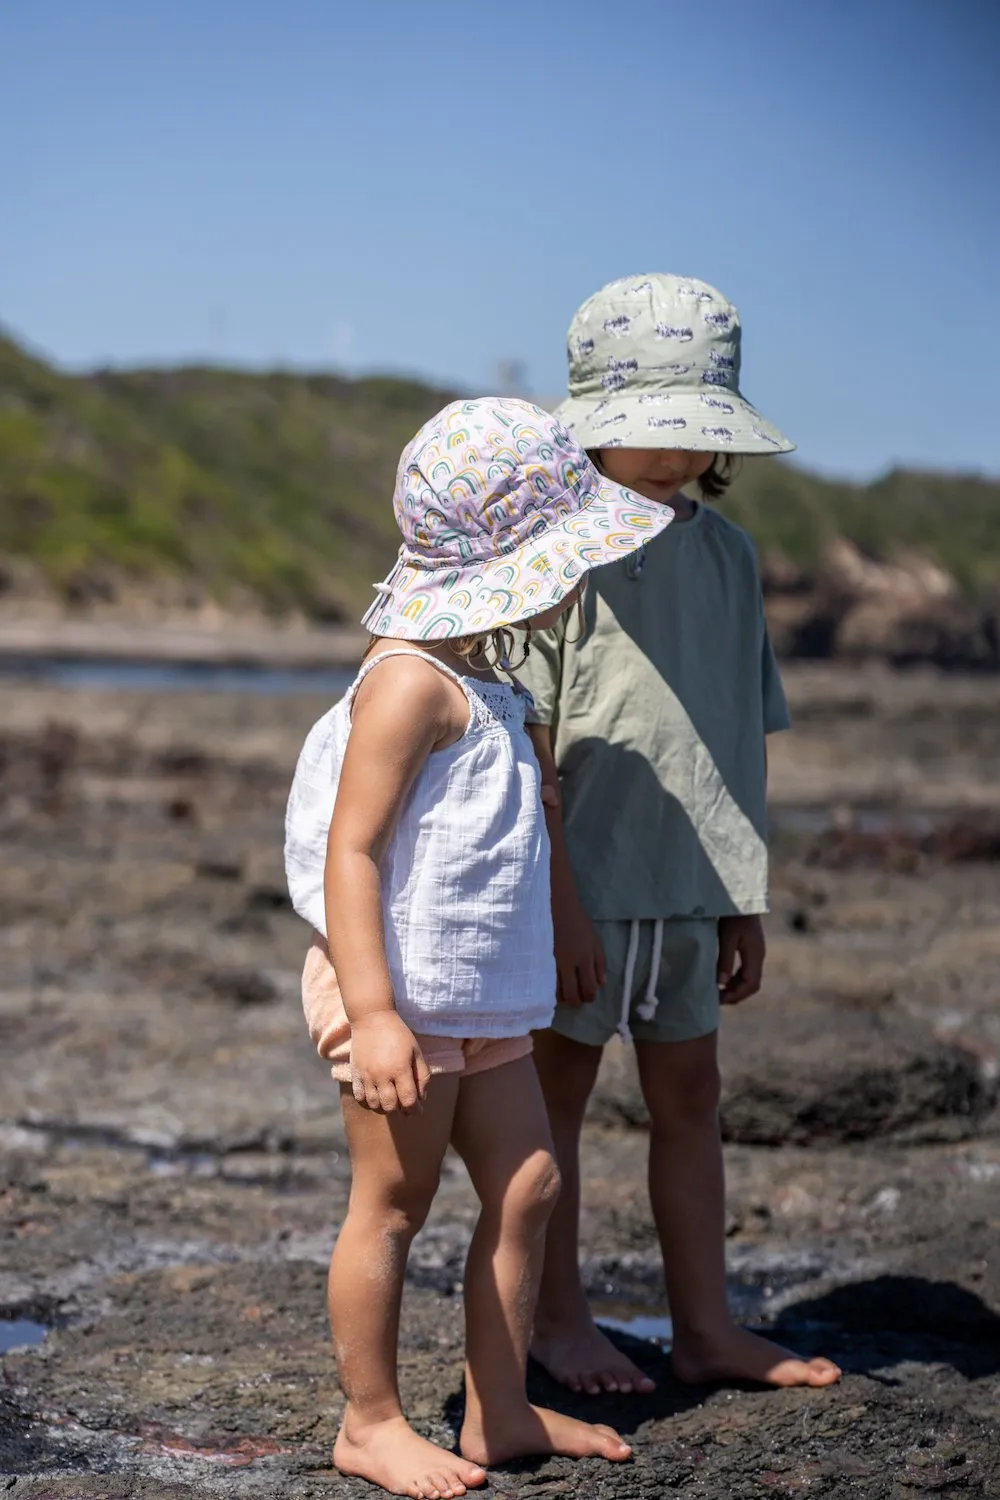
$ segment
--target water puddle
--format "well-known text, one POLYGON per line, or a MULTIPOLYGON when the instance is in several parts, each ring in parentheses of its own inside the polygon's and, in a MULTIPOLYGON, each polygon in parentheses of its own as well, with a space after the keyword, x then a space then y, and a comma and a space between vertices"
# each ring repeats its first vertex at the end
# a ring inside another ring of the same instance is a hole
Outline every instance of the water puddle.
MULTIPOLYGON (((811 1255, 762 1254, 758 1252, 745 1254, 741 1264, 737 1255, 731 1255, 731 1271, 727 1279, 728 1303, 735 1319, 743 1325, 761 1327, 773 1322, 786 1307, 802 1298, 804 1288, 831 1272, 832 1268, 826 1261, 811 1255)), ((619 1266, 597 1285, 591 1279, 591 1303, 597 1323, 609 1330, 668 1348, 672 1340, 672 1322, 658 1294, 661 1272, 656 1262, 647 1265, 619 1266)))
POLYGON ((276 1143, 263 1136, 246 1145, 227 1146, 158 1144, 138 1134, 128 1135, 118 1128, 78 1122, 67 1132, 61 1125, 31 1122, 17 1126, 23 1139, 18 1142, 22 1149, 33 1139, 41 1143, 52 1141, 68 1151, 107 1149, 142 1158, 151 1174, 156 1177, 217 1180, 240 1187, 268 1187, 279 1193, 310 1192, 322 1187, 332 1173, 340 1179, 349 1174, 349 1162, 335 1149, 300 1150, 278 1138, 276 1143))
POLYGON ((140 662, 93 659, 16 657, 11 655, 0 661, 0 680, 90 689, 114 688, 129 691, 183 691, 250 692, 270 697, 296 693, 326 694, 332 702, 346 690, 355 674, 348 669, 314 667, 284 668, 247 664, 140 662))
POLYGON ((51 1331, 46 1325, 27 1319, 0 1319, 0 1355, 24 1348, 41 1344, 51 1331))
POLYGON ((672 1342, 672 1320, 668 1317, 634 1313, 629 1316, 616 1316, 603 1312, 599 1307, 594 1309, 595 1320, 601 1327, 610 1331, 623 1333, 637 1340, 652 1342, 664 1347, 669 1347, 672 1342))

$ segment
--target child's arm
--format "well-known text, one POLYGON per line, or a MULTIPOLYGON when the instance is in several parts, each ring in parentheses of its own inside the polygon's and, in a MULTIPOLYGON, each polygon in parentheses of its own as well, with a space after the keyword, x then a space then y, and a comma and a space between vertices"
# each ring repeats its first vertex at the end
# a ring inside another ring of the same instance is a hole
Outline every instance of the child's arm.
POLYGON ((567 848, 562 818, 559 776, 553 749, 551 725, 530 724, 528 728, 540 766, 543 802, 551 846, 551 872, 552 906, 559 1000, 572 1007, 592 1001, 606 980, 605 958, 598 935, 579 898, 567 848))
POLYGON ((456 688, 431 667, 400 658, 380 665, 358 691, 328 839, 324 883, 329 944, 351 1029, 354 1097, 374 1110, 410 1109, 424 1099, 429 1073, 415 1038, 396 1011, 383 930, 380 865, 417 775, 436 746, 458 737, 465 725, 456 724, 456 688))
MULTIPOLYGON (((762 919, 757 915, 722 917, 718 922, 719 938, 719 953, 717 967, 717 981, 721 1003, 725 1005, 738 1004, 758 993, 761 987, 766 956, 766 942, 762 919)), ((766 782, 768 766, 767 742, 765 734, 764 745, 764 771, 766 782)))
MULTIPOLYGON (((760 991, 766 956, 766 945, 763 924, 759 916, 722 917, 719 923, 719 953, 717 977, 721 1003, 738 1004, 760 991)), ((791 720, 778 666, 768 632, 764 610, 763 594, 758 576, 756 583, 758 626, 761 643, 761 674, 764 732, 764 776, 766 785, 768 768, 767 734, 790 729, 791 720)))

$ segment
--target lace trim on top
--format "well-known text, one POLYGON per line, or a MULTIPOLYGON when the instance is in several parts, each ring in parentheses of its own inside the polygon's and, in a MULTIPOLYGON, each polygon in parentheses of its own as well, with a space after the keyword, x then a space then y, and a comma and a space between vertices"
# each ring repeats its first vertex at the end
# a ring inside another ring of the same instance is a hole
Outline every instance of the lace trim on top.
POLYGON ((470 727, 487 728, 494 724, 520 727, 524 725, 526 704, 531 701, 529 693, 519 684, 481 681, 458 673, 444 663, 426 653, 406 648, 398 648, 381 653, 364 664, 346 697, 348 716, 352 709, 355 696, 364 679, 380 662, 393 657, 414 656, 424 661, 461 687, 468 701, 470 710, 470 727))
POLYGON ((525 716, 525 702, 513 685, 503 683, 480 682, 474 679, 462 678, 462 683, 471 689, 470 702, 475 699, 482 699, 482 704, 488 711, 489 719, 482 721, 487 723, 491 719, 505 725, 523 725, 525 716))

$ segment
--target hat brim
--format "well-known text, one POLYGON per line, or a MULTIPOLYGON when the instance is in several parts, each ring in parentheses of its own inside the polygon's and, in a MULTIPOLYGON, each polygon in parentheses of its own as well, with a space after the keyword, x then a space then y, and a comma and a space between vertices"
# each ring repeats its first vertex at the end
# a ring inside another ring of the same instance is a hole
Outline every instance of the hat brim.
POLYGON ((507 553, 458 567, 450 565, 431 569, 414 561, 404 550, 362 622, 374 636, 418 640, 446 639, 485 632, 528 620, 563 602, 588 571, 630 555, 665 529, 675 516, 671 507, 647 499, 602 477, 588 503, 507 553))
POLYGON ((591 397, 569 397, 553 412, 586 450, 619 447, 729 453, 736 455, 760 455, 792 452, 796 446, 760 414, 740 393, 712 385, 701 392, 681 390, 666 392, 624 390, 591 397))

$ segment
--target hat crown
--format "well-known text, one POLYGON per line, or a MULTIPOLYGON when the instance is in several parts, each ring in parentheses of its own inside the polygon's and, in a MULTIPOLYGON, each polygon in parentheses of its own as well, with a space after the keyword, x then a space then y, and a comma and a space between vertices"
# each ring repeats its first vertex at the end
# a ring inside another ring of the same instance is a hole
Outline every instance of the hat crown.
POLYGON ((425 425, 405 449, 399 462, 394 497, 394 510, 406 559, 426 568, 465 566, 509 553, 536 535, 540 536, 589 502, 600 483, 583 450, 561 422, 529 402, 497 397, 453 402, 425 425))
POLYGON ((672 391, 700 394, 709 409, 714 389, 739 396, 741 328, 737 309, 716 289, 699 279, 662 273, 624 277, 605 286, 586 301, 573 318, 568 333, 569 391, 572 398, 608 397, 623 392, 669 395, 672 391))

